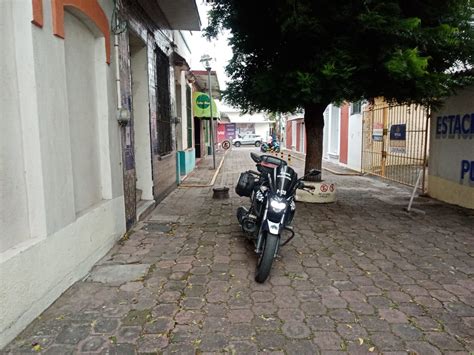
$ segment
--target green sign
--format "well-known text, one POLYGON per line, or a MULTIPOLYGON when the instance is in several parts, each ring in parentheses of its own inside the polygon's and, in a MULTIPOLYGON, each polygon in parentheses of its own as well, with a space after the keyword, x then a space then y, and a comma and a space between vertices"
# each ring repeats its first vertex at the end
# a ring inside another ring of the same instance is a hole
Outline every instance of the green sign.
MULTIPOLYGON (((201 92, 193 92, 193 116, 201 118, 209 118, 211 114, 210 113, 211 101, 208 94, 201 92)), ((220 116, 215 102, 212 98, 212 114, 213 118, 219 118, 220 116)))
POLYGON ((203 109, 207 109, 209 107, 210 103, 209 96, 204 94, 200 94, 196 99, 196 104, 199 108, 203 109))

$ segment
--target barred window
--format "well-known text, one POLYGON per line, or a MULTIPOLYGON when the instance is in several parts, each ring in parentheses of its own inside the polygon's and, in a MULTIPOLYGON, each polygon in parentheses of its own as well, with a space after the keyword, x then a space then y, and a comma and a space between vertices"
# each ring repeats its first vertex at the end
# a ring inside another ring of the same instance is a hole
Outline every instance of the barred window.
POLYGON ((164 155, 169 154, 172 150, 172 139, 170 99, 169 64, 169 59, 167 55, 158 48, 155 50, 156 58, 156 71, 157 75, 156 80, 157 110, 157 124, 158 146, 158 155, 164 155))

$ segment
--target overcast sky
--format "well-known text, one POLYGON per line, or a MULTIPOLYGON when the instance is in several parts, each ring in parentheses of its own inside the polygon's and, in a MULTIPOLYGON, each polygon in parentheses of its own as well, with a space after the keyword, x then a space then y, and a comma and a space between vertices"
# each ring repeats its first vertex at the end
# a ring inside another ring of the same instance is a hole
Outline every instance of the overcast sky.
MULTIPOLYGON (((227 36, 223 34, 219 36, 219 38, 211 42, 202 37, 202 32, 193 32, 191 37, 192 39, 190 45, 192 52, 192 56, 190 65, 193 70, 204 70, 204 66, 200 62, 201 55, 208 54, 214 59, 211 63, 212 70, 216 70, 221 90, 225 89, 228 79, 225 73, 225 67, 232 56, 232 51, 227 42, 227 36)), ((207 27, 208 22, 207 17, 207 13, 210 8, 205 2, 204 0, 197 0, 196 2, 198 7, 203 28, 207 27)))

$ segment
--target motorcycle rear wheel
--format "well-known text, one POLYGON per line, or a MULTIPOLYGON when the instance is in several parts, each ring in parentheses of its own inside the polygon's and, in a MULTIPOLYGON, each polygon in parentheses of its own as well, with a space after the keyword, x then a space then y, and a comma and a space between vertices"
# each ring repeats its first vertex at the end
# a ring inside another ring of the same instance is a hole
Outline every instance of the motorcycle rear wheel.
POLYGON ((255 277, 255 281, 259 283, 263 283, 268 277, 270 273, 274 257, 279 244, 280 239, 278 235, 268 234, 264 236, 263 245, 263 250, 258 260, 255 277))

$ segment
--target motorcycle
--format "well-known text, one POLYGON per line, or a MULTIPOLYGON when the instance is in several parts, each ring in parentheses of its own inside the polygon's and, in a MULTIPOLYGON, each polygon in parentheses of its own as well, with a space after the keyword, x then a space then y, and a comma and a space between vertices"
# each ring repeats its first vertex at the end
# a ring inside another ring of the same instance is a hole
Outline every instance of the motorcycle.
POLYGON ((272 151, 275 152, 280 152, 280 145, 278 141, 273 141, 269 143, 262 143, 260 147, 261 152, 265 153, 266 152, 272 151))
POLYGON ((255 244, 255 251, 258 256, 255 278, 256 282, 263 283, 269 275, 274 258, 278 255, 279 248, 287 244, 294 238, 295 234, 291 225, 296 209, 295 199, 296 189, 310 190, 315 188, 304 184, 302 180, 308 176, 318 176, 321 172, 313 168, 307 175, 299 179, 295 171, 283 160, 273 156, 250 153, 252 160, 256 163, 257 171, 249 170, 241 174, 235 189, 236 193, 240 196, 250 197, 251 203, 250 209, 239 207, 237 211, 238 222, 248 238, 255 244), (291 234, 283 241, 282 235, 285 230, 291 234))

